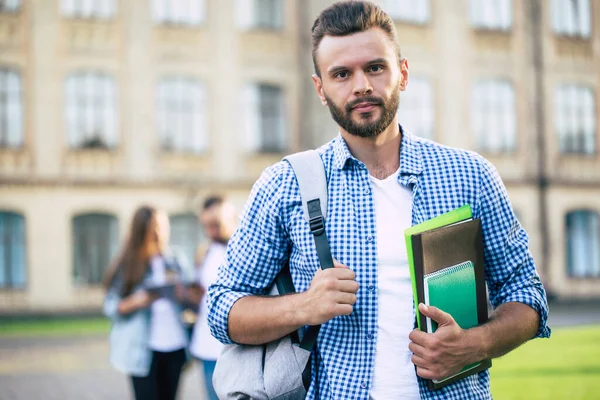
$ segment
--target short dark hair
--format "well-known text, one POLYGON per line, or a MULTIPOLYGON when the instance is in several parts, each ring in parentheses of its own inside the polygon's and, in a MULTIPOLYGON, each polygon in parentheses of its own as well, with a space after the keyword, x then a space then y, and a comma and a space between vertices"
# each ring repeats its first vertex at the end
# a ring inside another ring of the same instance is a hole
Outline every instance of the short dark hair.
POLYGON ((204 201, 202 209, 203 211, 207 210, 212 207, 217 205, 221 205, 224 203, 225 199, 223 196, 219 195, 212 195, 208 197, 204 200, 204 201))
POLYGON ((315 21, 312 28, 312 55, 315 72, 319 77, 321 76, 317 63, 317 50, 324 36, 328 35, 333 36, 345 36, 375 28, 380 28, 386 33, 396 48, 399 61, 401 57, 400 47, 397 39, 395 26, 393 20, 376 4, 370 1, 360 0, 338 1, 322 11, 315 21))

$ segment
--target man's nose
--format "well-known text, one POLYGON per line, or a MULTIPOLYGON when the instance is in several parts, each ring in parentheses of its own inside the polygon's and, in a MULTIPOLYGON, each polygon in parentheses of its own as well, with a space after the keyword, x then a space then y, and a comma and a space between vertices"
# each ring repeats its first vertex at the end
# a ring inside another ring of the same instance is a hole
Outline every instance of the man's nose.
POLYGON ((359 72, 354 75, 354 79, 353 81, 354 85, 354 89, 353 91, 355 96, 359 96, 366 95, 372 93, 372 87, 367 76, 364 72, 359 72))

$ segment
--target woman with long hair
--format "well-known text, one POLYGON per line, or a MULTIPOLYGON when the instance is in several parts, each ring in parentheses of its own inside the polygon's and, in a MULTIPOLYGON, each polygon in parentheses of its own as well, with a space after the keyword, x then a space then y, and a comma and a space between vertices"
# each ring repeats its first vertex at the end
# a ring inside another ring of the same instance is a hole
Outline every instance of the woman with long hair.
POLYGON ((182 299, 182 285, 192 279, 193 273, 190 267, 171 254, 168 249, 170 229, 168 217, 165 213, 149 206, 142 206, 134 213, 129 235, 124 247, 107 272, 104 283, 107 293, 104 305, 104 312, 112 321, 110 337, 111 363, 116 369, 130 376, 136 400, 175 400, 181 371, 186 359, 187 335, 180 316, 182 299))

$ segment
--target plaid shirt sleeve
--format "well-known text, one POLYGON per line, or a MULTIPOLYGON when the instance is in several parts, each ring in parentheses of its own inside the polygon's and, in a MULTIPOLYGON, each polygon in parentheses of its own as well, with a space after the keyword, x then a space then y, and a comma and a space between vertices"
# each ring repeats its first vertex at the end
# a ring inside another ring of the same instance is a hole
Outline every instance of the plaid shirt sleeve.
POLYGON ((547 325, 548 307, 544 288, 536 271, 533 259, 529 251, 529 237, 515 216, 505 188, 497 171, 487 160, 480 158, 480 168, 479 215, 482 225, 486 274, 491 304, 495 308, 504 303, 511 302, 518 302, 526 304, 535 310, 539 316, 539 325, 536 337, 550 337, 550 330, 547 325))
POLYGON ((265 170, 254 186, 246 204, 239 228, 230 240, 224 262, 219 269, 217 281, 209 287, 209 310, 208 321, 213 336, 223 343, 228 344, 233 343, 228 332, 228 318, 230 310, 236 301, 244 296, 265 294, 290 254, 291 242, 281 222, 282 202, 282 194, 290 183, 290 174, 283 161, 265 170))

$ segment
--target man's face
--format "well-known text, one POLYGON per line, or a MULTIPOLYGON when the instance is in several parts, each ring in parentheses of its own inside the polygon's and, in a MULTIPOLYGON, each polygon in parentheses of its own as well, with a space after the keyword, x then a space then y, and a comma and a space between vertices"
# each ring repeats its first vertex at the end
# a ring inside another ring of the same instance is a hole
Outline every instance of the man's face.
POLYGON ((222 204, 217 204, 203 211, 200 217, 200 221, 204 228, 206 234, 210 240, 222 243, 225 243, 229 240, 235 229, 236 221, 236 214, 233 205, 226 202, 222 204))
POLYGON ((341 37, 325 36, 321 42, 317 51, 317 63, 322 78, 314 75, 313 80, 322 103, 329 107, 331 115, 340 128, 352 135, 363 137, 375 137, 385 130, 395 119, 399 102, 399 92, 405 90, 408 78, 408 64, 405 59, 399 62, 395 47, 382 29, 374 28, 367 31, 341 37))

